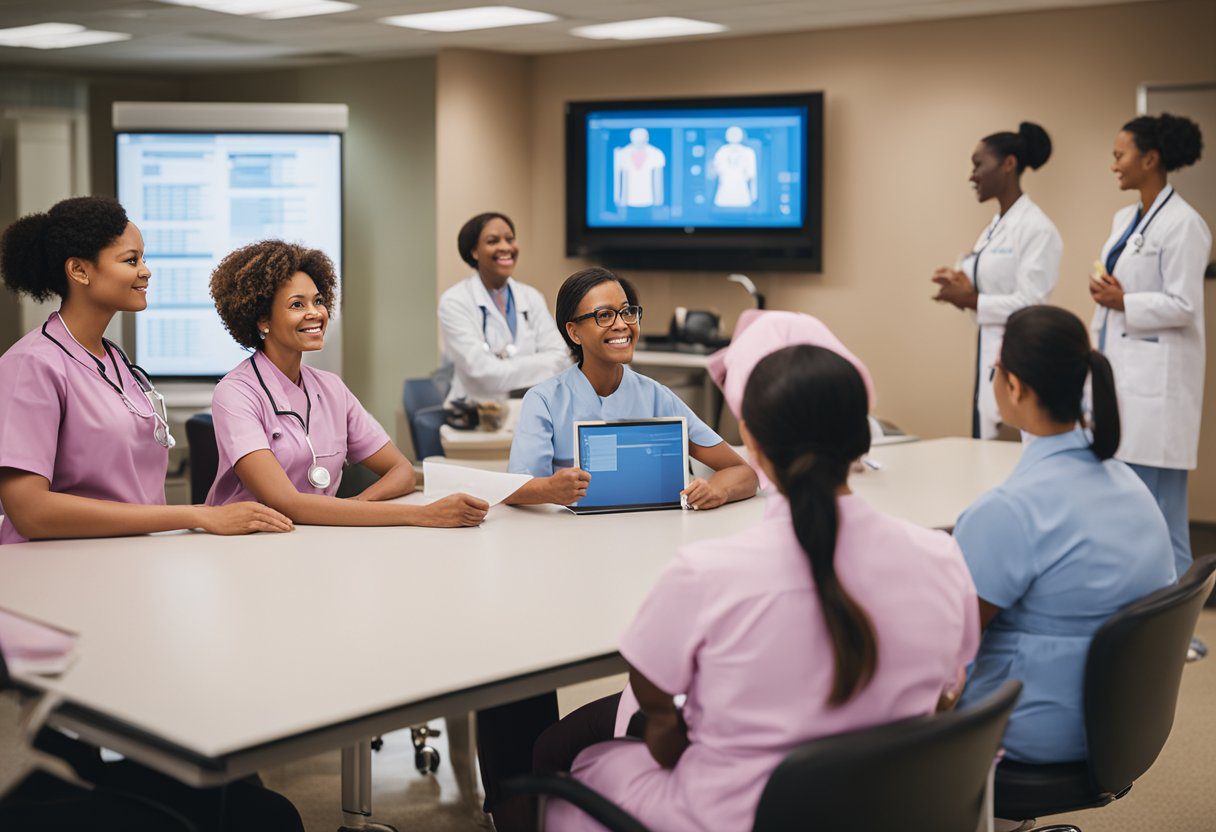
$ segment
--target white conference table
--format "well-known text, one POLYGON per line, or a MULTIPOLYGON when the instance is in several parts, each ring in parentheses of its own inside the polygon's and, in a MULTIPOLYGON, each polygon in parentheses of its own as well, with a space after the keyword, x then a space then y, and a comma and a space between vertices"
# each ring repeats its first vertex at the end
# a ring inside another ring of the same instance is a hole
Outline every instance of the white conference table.
MULTIPOLYGON (((366 744, 367 738, 443 716, 500 704, 623 670, 616 642, 675 548, 692 541, 725 535, 760 521, 765 501, 761 497, 706 512, 667 511, 578 517, 556 507, 494 507, 479 529, 300 527, 290 534, 224 538, 191 532, 99 540, 48 541, 0 547, 0 607, 79 633, 79 660, 63 677, 16 676, 17 683, 30 692, 47 691, 60 699, 48 722, 195 786, 215 785, 321 751, 366 744)), ((949 527, 963 507, 1009 474, 1022 450, 1018 444, 945 439, 879 447, 871 454, 884 468, 853 476, 852 487, 879 509, 928 526, 949 527)), ((348 772, 370 783, 370 772, 348 772)))

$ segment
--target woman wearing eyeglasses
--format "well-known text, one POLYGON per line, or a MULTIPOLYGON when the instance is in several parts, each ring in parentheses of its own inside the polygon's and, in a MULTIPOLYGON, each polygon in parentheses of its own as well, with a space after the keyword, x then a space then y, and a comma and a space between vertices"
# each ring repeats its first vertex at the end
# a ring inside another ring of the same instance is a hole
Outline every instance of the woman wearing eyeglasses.
POLYGON ((616 420, 661 417, 684 417, 687 421, 691 456, 716 472, 709 480, 694 479, 683 493, 690 508, 705 510, 755 495, 758 481, 753 470, 670 389, 628 368, 640 333, 641 308, 634 286, 605 268, 593 267, 571 275, 558 292, 555 320, 577 364, 533 388, 525 395, 510 454, 509 471, 535 477, 507 500, 510 504, 575 503, 585 494, 591 475, 573 466, 573 422, 587 420, 616 420))
POLYGON ((8 289, 40 301, 61 298, 60 308, 0 357, 0 515, 0 545, 33 539, 120 536, 190 528, 225 534, 291 530, 291 522, 275 510, 248 501, 221 508, 165 505, 165 480, 171 436, 162 399, 143 373, 103 334, 117 313, 145 310, 151 273, 143 259, 144 243, 140 232, 117 201, 97 196, 62 200, 45 213, 29 214, 10 225, 0 237, 0 272, 8 289))

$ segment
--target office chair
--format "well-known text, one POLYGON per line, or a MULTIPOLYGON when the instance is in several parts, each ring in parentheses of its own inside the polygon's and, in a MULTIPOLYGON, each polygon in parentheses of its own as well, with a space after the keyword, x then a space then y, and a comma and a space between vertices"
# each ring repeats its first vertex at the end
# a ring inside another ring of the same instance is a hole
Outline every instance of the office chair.
POLYGON ((210 413, 199 413, 191 416, 186 422, 186 432, 189 454, 191 501, 194 505, 203 503, 217 475, 218 467, 218 450, 212 416, 210 413))
MULTIPOLYGON (((1007 721, 1021 690, 1021 682, 1009 681, 990 697, 970 708, 921 717, 813 740, 792 750, 772 773, 759 801, 753 827, 754 832, 800 832, 811 827, 836 832, 975 832, 982 818, 989 775, 1007 721)), ((647 828, 629 813, 568 775, 536 775, 511 779, 503 785, 505 795, 538 794, 568 800, 612 832, 647 832, 647 828)))
POLYGON ((403 391, 403 405, 417 461, 432 456, 439 456, 444 453, 440 439, 440 428, 444 423, 443 402, 448 392, 431 378, 405 379, 403 391))
MULTIPOLYGON (((1084 713, 1089 760, 1072 763, 1038 765, 1006 760, 997 767, 994 792, 996 817, 1031 822, 1038 817, 1103 806, 1123 797, 1156 760, 1171 731, 1187 649, 1203 604, 1216 583, 1216 554, 1198 559, 1177 584, 1161 589, 1115 613, 1095 634, 1087 656, 1084 685, 1084 713)), ((1042 832, 1080 832, 1077 826, 1066 824, 1034 828, 1042 832)))

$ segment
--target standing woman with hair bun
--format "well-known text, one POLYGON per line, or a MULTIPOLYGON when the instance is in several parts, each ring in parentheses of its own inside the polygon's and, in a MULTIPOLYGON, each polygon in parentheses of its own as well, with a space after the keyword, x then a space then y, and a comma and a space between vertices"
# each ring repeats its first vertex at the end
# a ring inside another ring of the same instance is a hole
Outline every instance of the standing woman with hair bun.
POLYGON ((1201 157, 1202 139, 1198 126, 1187 118, 1166 114, 1139 117, 1125 124, 1114 140, 1112 169, 1120 189, 1139 192, 1139 203, 1119 210, 1088 285, 1096 306, 1091 327, 1097 348, 1108 357, 1114 371, 1124 429, 1117 457, 1129 464, 1151 490, 1169 525, 1178 577, 1191 565, 1187 485, 1188 471, 1196 468, 1205 376, 1204 273, 1212 246, 1211 232, 1198 212, 1167 182, 1168 173, 1195 163, 1201 157))
POLYGON ((982 496, 959 517, 954 533, 970 569, 978 594, 984 637, 959 706, 980 701, 1010 677, 1022 680, 1024 687, 1002 742, 1010 759, 1043 764, 1084 760, 1087 754, 1083 707, 1083 671, 1093 634, 1118 610, 1175 580, 1168 530, 1149 492, 1127 466, 1111 458, 1120 443, 1120 417, 1110 363, 1091 346, 1085 326, 1074 314, 1058 307, 1036 306, 1015 312, 1008 320, 998 363, 994 366, 991 383, 1003 423, 1032 435, 1013 474, 1000 486, 982 496), (1083 427, 1083 395, 1087 379, 1092 379, 1092 432, 1083 427))
POLYGON ((118 201, 101 197, 79 197, 58 202, 48 212, 28 215, 11 224, 0 237, 0 273, 7 288, 41 302, 57 296, 63 302, 41 327, 25 335, 0 358, 0 514, 0 544, 47 538, 106 537, 195 528, 222 534, 292 530, 289 518, 253 501, 218 507, 165 505, 165 476, 172 443, 164 401, 145 375, 104 333, 116 313, 145 310, 151 273, 145 262, 143 238, 118 201))
POLYGON ((1053 148, 1048 134, 1037 124, 1023 121, 1016 132, 998 132, 982 138, 973 152, 970 180, 980 203, 996 199, 999 210, 978 238, 972 251, 961 258, 956 268, 938 268, 931 279, 939 288, 934 300, 951 304, 961 310, 974 310, 979 330, 972 413, 972 437, 977 438, 997 438, 1001 420, 986 379, 1000 351, 1005 322, 1011 313, 1030 305, 1046 303, 1057 282, 1063 247, 1061 237, 1051 220, 1021 189, 1021 175, 1027 168, 1037 169, 1049 160, 1053 148))

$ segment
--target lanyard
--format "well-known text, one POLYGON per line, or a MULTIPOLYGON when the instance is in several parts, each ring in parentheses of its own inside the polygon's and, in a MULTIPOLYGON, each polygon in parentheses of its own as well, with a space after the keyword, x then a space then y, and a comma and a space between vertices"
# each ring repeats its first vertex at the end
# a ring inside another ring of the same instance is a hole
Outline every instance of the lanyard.
POLYGON ((1129 242, 1137 255, 1143 247, 1145 242, 1145 234, 1157 216, 1177 191, 1172 190, 1149 215, 1141 225, 1140 221, 1141 214, 1137 213, 1136 219, 1108 254, 1106 262, 1106 269, 1108 273, 1113 275, 1115 265, 1129 242), (1135 233, 1131 232, 1135 229, 1135 233))
POLYGON ((299 413, 293 410, 280 410, 277 405, 257 366, 256 353, 250 356, 250 362, 258 379, 259 383, 266 395, 276 416, 290 416, 295 418, 304 429, 307 438, 310 432, 311 410, 311 398, 308 393, 302 369, 300 384, 306 398, 307 408, 305 417, 301 417, 299 413))
POLYGON ((978 250, 973 252, 974 261, 973 266, 973 284, 977 293, 981 293, 979 281, 979 272, 980 258, 982 254, 991 243, 994 236, 1001 223, 1009 213, 1007 210, 1005 213, 998 216, 994 223, 991 224, 987 232, 983 243, 978 250))

